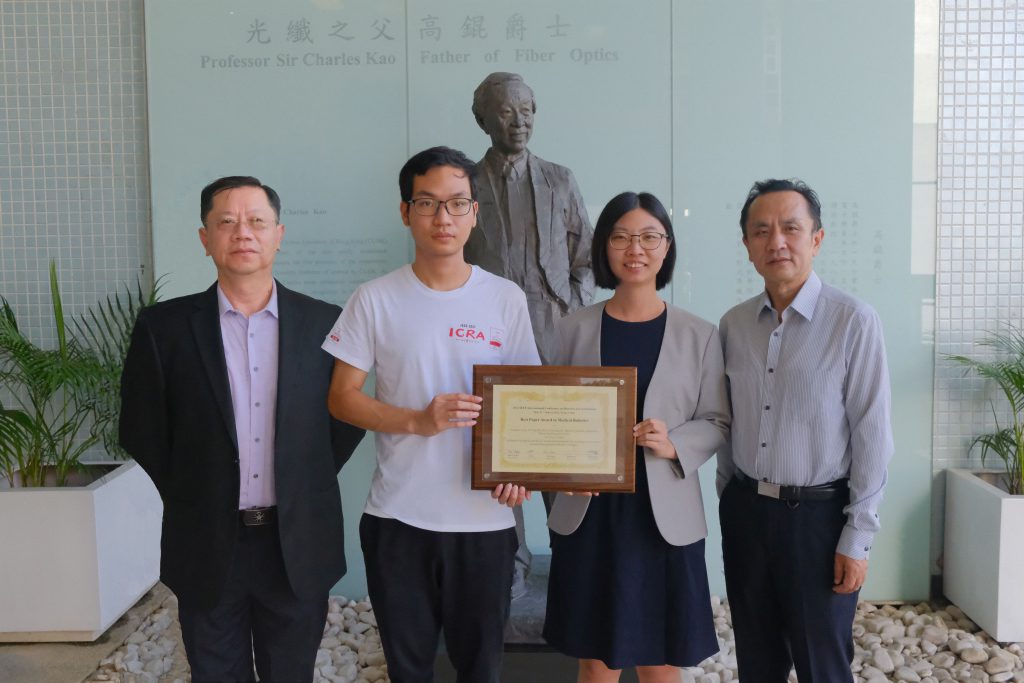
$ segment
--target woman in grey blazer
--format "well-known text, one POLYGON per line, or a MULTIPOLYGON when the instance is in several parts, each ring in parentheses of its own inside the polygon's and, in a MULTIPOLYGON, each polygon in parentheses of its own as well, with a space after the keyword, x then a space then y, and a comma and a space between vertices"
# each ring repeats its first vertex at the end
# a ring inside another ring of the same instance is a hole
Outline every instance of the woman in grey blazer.
POLYGON ((615 290, 611 300, 589 306, 561 320, 557 327, 560 344, 559 364, 638 367, 638 416, 644 417, 634 428, 637 446, 636 493, 599 496, 558 494, 548 521, 554 533, 544 636, 553 647, 580 660, 579 681, 616 681, 622 668, 635 667, 641 682, 679 681, 678 667, 693 666, 717 652, 704 555, 705 522, 697 470, 725 442, 730 420, 719 334, 713 325, 662 300, 657 292, 669 282, 675 260, 674 234, 666 210, 653 194, 624 192, 611 200, 597 221, 592 248, 592 266, 598 286, 615 290))

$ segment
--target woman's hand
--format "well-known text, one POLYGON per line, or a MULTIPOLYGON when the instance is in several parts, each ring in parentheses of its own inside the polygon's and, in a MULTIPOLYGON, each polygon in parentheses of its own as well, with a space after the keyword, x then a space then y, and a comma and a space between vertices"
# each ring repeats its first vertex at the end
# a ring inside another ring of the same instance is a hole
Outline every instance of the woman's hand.
POLYGON ((673 459, 677 457, 676 449, 668 437, 668 432, 666 424, 662 420, 651 418, 638 423, 633 430, 637 445, 648 448, 652 454, 660 458, 673 459))

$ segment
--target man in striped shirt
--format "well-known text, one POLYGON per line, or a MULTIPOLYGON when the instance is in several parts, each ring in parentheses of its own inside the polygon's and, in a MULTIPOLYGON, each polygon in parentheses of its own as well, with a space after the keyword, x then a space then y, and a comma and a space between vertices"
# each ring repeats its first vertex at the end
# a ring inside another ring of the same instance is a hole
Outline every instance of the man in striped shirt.
POLYGON ((800 681, 853 682, 850 667, 853 654, 852 625, 858 594, 866 576, 870 547, 879 528, 877 512, 886 482, 886 468, 893 451, 890 421, 890 386, 879 315, 868 305, 822 282, 811 268, 823 240, 820 203, 814 191, 798 180, 767 180, 753 185, 741 212, 740 225, 750 261, 764 280, 766 291, 726 312, 720 323, 733 416, 731 442, 718 456, 718 485, 726 583, 734 625, 740 679, 747 683, 784 683, 794 665, 800 681))

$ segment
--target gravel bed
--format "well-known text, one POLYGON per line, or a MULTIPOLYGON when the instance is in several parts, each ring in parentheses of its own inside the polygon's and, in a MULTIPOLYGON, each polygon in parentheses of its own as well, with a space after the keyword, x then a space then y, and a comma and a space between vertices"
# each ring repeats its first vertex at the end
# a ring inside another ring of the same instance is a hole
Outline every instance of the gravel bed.
MULTIPOLYGON (((991 639, 953 605, 935 611, 927 604, 859 604, 854 625, 855 654, 852 668, 858 683, 881 683, 889 680, 910 683, 938 683, 952 680, 964 683, 1024 683, 1024 663, 1021 643, 1001 644, 991 639)), ((316 661, 316 683, 387 683, 387 670, 371 605, 367 599, 357 602, 336 595, 331 597, 327 622, 316 661)), ((172 594, 112 655, 104 659, 85 683, 105 681, 120 683, 191 683, 177 624, 177 603, 172 594)), ((728 604, 715 596, 712 601, 721 652, 699 666, 682 670, 683 683, 723 683, 737 681, 735 651, 728 604)))

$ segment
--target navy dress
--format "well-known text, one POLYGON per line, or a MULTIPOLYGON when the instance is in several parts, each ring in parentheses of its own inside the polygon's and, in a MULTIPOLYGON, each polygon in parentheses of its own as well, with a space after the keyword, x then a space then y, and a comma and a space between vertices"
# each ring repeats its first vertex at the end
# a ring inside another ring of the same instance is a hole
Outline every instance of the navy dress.
MULTIPOLYGON (((636 448, 636 489, 634 494, 605 493, 592 499, 580 527, 567 537, 553 532, 551 567, 543 638, 558 651, 577 658, 602 660, 610 669, 671 664, 680 667, 693 666, 718 652, 704 556, 704 540, 684 546, 671 546, 659 532, 652 512, 643 449, 636 448)), ((637 415, 642 417, 645 396, 660 352, 666 326, 667 312, 652 320, 638 323, 617 320, 603 312, 600 345, 602 366, 637 366, 637 415)))

